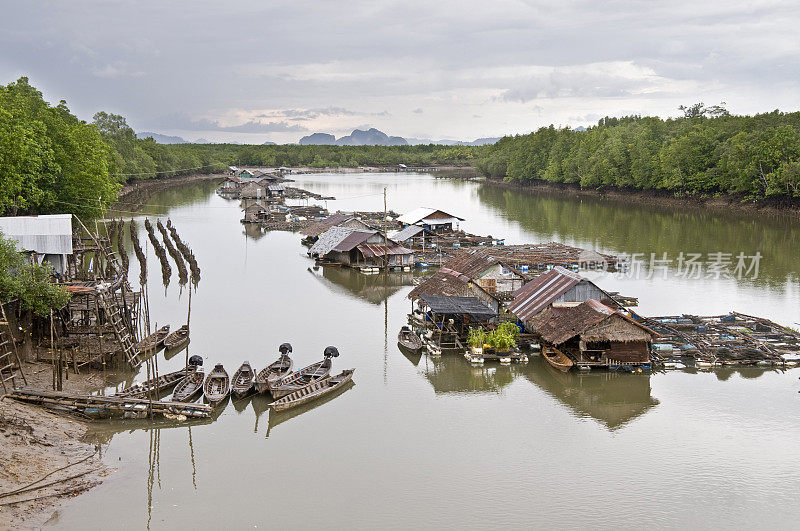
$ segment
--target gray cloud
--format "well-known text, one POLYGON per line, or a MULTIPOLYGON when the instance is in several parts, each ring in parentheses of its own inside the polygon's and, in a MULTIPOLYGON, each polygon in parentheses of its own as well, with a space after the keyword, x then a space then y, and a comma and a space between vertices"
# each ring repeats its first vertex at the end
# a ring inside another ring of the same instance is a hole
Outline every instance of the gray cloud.
POLYGON ((164 116, 149 123, 150 127, 167 130, 198 131, 218 131, 240 133, 251 133, 258 134, 278 132, 305 132, 309 129, 297 124, 291 124, 285 121, 278 121, 264 122, 252 120, 235 125, 223 126, 217 121, 205 119, 192 119, 184 113, 177 113, 164 116))
POLYGON ((800 98, 800 48, 796 30, 800 17, 800 4, 767 0, 649 1, 621 0, 616 2, 523 0, 463 1, 455 10, 451 4, 419 1, 354 0, 350 3, 242 0, 221 6, 211 0, 199 0, 188 10, 183 3, 165 0, 156 4, 72 0, 68 2, 5 2, 0 20, 0 81, 7 83, 24 74, 54 102, 63 98, 85 119, 99 109, 125 114, 132 124, 192 127, 237 134, 273 133, 282 141, 294 141, 304 130, 349 130, 366 121, 390 134, 470 138, 528 131, 549 123, 564 123, 576 117, 631 112, 668 115, 681 103, 726 100, 734 113, 797 109, 800 98), (235 28, 236 38, 218 28, 235 28), (183 120, 158 119, 177 113, 183 120))

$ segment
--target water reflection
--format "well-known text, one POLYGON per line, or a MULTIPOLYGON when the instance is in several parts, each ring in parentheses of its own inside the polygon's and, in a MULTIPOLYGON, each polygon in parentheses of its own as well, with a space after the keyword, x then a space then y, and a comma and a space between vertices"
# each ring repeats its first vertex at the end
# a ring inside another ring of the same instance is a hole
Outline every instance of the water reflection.
POLYGON ((475 367, 459 355, 444 355, 438 358, 426 356, 422 360, 401 349, 397 349, 415 365, 430 383, 437 394, 467 394, 498 393, 518 378, 523 377, 572 410, 577 416, 593 418, 612 431, 620 428, 660 403, 651 394, 650 373, 633 374, 603 371, 563 373, 552 368, 538 356, 533 356, 528 364, 503 365, 491 362, 475 367))
POLYGON ((271 432, 276 426, 296 417, 320 407, 337 398, 351 389, 356 385, 352 380, 340 388, 333 392, 306 404, 282 411, 277 411, 270 409, 266 437, 268 438, 271 432))
POLYGON ((789 250, 800 248, 800 220, 785 216, 771 216, 687 207, 677 208, 652 205, 640 205, 606 199, 555 194, 539 191, 510 189, 484 184, 478 188, 478 199, 509 219, 518 222, 524 229, 534 232, 545 240, 591 242, 611 252, 644 253, 648 260, 651 252, 659 256, 666 251, 668 258, 676 258, 680 252, 705 254, 718 251, 734 253, 743 252, 750 257, 758 251, 762 254, 760 280, 778 288, 789 278, 797 279, 797 254, 789 250))
POLYGON ((419 368, 424 376, 430 382, 436 394, 465 393, 497 393, 510 384, 516 378, 525 372, 525 364, 502 365, 498 363, 488 363, 483 366, 474 366, 461 356, 454 354, 446 354, 440 357, 425 356, 424 362, 420 362, 419 368))
POLYGON ((381 304, 391 296, 399 291, 402 287, 414 285, 415 272, 396 272, 367 275, 351 268, 339 267, 319 267, 313 268, 309 267, 308 271, 324 285, 334 293, 343 294, 360 299, 375 305, 381 304))
POLYGON ((540 356, 535 356, 530 363, 530 370, 525 372, 525 377, 537 386, 568 407, 579 417, 590 417, 600 422, 610 430, 616 430, 624 426, 634 419, 643 415, 660 402, 651 396, 650 373, 629 373, 600 371, 563 373, 549 366, 540 356))

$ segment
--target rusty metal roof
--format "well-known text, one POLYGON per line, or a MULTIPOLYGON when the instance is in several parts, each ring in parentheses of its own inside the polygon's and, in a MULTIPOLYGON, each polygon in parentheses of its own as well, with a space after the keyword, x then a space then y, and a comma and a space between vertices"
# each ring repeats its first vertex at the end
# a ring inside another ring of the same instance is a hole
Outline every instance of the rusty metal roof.
POLYGON ((415 251, 406 248, 390 240, 388 242, 388 246, 381 244, 374 244, 362 243, 356 247, 358 248, 366 258, 388 255, 402 255, 411 254, 415 251))
POLYGON ((582 279, 579 275, 559 266, 557 266, 523 286, 515 292, 515 299, 509 304, 508 309, 522 320, 526 321, 538 313, 560 296, 579 283, 582 279))

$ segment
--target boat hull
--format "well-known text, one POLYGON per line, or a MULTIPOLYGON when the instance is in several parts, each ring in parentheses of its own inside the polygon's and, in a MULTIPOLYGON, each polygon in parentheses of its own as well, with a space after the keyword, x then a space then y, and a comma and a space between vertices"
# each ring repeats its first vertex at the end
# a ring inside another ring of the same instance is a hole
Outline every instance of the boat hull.
POLYGON ((275 411, 282 411, 314 401, 336 391, 351 382, 354 369, 345 371, 334 377, 329 376, 292 393, 287 394, 285 398, 272 403, 271 406, 275 411), (309 391, 304 393, 304 389, 309 391))
POLYGON ((542 349, 542 356, 548 363, 552 367, 562 372, 569 372, 572 368, 574 364, 568 357, 557 349, 549 348, 542 349))

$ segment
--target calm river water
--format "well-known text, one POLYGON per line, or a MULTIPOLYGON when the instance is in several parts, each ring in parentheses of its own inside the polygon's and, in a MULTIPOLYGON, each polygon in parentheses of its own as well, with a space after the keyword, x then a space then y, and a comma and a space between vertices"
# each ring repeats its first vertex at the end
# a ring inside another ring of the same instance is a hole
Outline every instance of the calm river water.
MULTIPOLYGON (((557 374, 535 357, 526 365, 471 367, 461 356, 407 357, 396 347, 396 335, 410 308, 411 274, 365 277, 347 270, 315 271, 296 234, 244 228, 238 203, 216 196, 212 181, 173 188, 155 196, 145 210, 154 217, 170 218, 198 258, 203 277, 192 297, 190 353, 204 356, 206 371, 221 361, 231 374, 246 359, 259 369, 276 358, 279 343, 292 342, 296 367, 317 361, 328 344, 340 348, 333 370, 356 367, 355 386, 328 401, 289 414, 274 415, 261 397, 228 404, 214 422, 182 424, 135 421, 96 424, 91 437, 102 443, 105 461, 116 469, 102 485, 75 499, 51 524, 72 529, 357 528, 640 527, 794 527, 798 518, 800 414, 800 371, 745 369, 704 373, 677 371, 651 374, 557 374)), ((506 238, 507 243, 559 241, 607 252, 664 256, 675 261, 650 273, 649 265, 627 276, 593 273, 601 287, 640 298, 640 312, 652 315, 683 313, 714 314, 734 310, 765 316, 791 327, 800 321, 800 223, 782 218, 694 211, 682 212, 597 200, 541 195, 413 174, 298 175, 298 185, 339 199, 326 202, 329 210, 383 210, 383 188, 387 187, 389 207, 399 213, 421 205, 439 207, 465 218, 464 230, 506 238), (703 270, 700 278, 682 274, 676 262, 680 253, 761 255, 758 278, 728 279, 703 270)), ((149 249, 151 320, 176 327, 186 319, 188 293, 174 278, 165 290, 154 254, 149 249)), ((160 371, 179 369, 185 358, 182 353, 169 360, 159 357, 160 371)), ((134 257, 130 279, 139 278, 134 257)))

